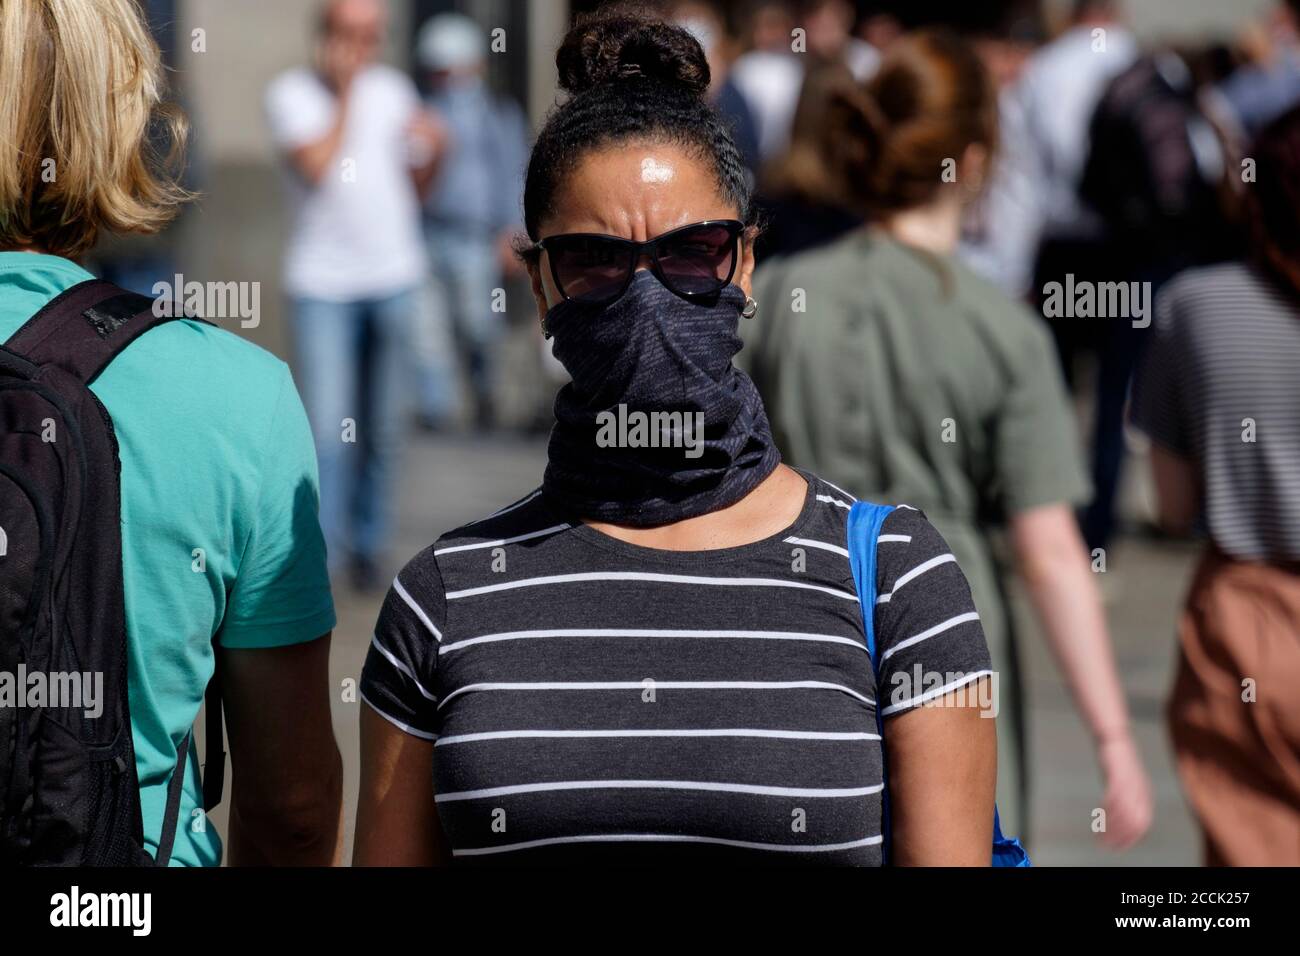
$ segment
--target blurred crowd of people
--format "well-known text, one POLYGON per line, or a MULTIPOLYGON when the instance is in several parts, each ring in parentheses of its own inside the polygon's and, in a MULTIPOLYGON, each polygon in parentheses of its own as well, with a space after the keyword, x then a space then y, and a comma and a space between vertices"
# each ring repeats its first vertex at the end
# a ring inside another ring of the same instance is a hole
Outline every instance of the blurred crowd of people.
MULTIPOLYGON (((1203 514, 1212 547, 1182 627, 1183 657, 1170 715, 1183 777, 1217 862, 1295 861, 1300 813, 1300 723, 1295 710, 1233 708, 1243 667, 1295 669, 1300 618, 1300 408, 1294 386, 1299 333, 1296 176, 1300 169, 1300 3, 1288 0, 1231 42, 1194 47, 1139 42, 1115 0, 1073 0, 1057 25, 1032 1, 928 21, 903 4, 776 0, 731 4, 683 0, 658 5, 697 39, 708 57, 714 106, 729 122, 763 209, 755 296, 764 311, 741 358, 760 388, 784 455, 862 497, 918 504, 947 538, 971 582, 1004 690, 999 805, 1024 830, 1024 742, 1014 636, 992 530, 1000 526, 1097 746, 1114 843, 1131 843, 1149 826, 1152 798, 1115 672, 1097 578, 1115 531, 1130 408, 1153 444, 1161 519, 1183 533, 1203 514), (1137 289, 1125 314, 1090 320, 1048 308, 1049 289, 1114 286, 1137 289), (1234 290, 1207 321, 1249 330, 1246 348, 1193 329, 1206 294, 1234 290), (1215 430, 1263 417, 1266 436, 1229 449, 1215 430), (1252 813, 1271 837, 1243 845, 1226 828, 1234 813, 1252 813), (1092 400, 1082 418, 1069 389, 1092 400), (1231 269, 1196 279, 1187 269, 1231 269), (1236 583, 1242 564, 1263 569, 1236 583), (1129 402, 1135 374, 1142 402, 1129 402)), ((414 419, 428 428, 498 428, 506 286, 521 275, 513 247, 530 132, 521 107, 488 86, 489 32, 462 14, 440 14, 422 25, 414 46, 419 81, 377 62, 388 23, 379 0, 332 0, 320 16, 317 61, 279 76, 266 94, 271 130, 289 169, 295 220, 285 263, 301 385, 320 455, 323 525, 331 558, 371 585, 385 545, 402 433, 414 419)), ((553 374, 537 333, 538 374, 553 374)))
POLYGON ((493 94, 486 85, 487 34, 473 19, 454 13, 431 18, 419 32, 417 58, 429 90, 423 99, 411 77, 378 61, 388 29, 386 6, 375 0, 337 0, 321 8, 315 63, 291 69, 276 78, 267 91, 266 106, 272 136, 288 167, 293 226, 286 254, 285 277, 301 388, 320 452, 322 523, 336 572, 345 568, 362 587, 379 583, 378 564, 388 538, 400 441, 413 416, 428 428, 442 427, 459 417, 462 373, 478 428, 494 425, 494 359, 504 328, 504 277, 519 272, 509 243, 519 227, 519 199, 529 134, 519 105, 493 94))

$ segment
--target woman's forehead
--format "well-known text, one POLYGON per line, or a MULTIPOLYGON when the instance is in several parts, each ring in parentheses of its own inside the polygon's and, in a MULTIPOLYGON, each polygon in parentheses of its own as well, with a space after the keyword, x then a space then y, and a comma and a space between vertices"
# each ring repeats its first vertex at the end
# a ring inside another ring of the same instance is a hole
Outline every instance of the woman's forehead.
POLYGON ((721 196, 713 169, 697 155, 672 144, 626 143, 613 147, 592 151, 583 156, 562 182, 555 198, 553 215, 542 225, 542 235, 575 232, 596 232, 642 240, 683 225, 707 219, 735 218, 738 211, 721 196))

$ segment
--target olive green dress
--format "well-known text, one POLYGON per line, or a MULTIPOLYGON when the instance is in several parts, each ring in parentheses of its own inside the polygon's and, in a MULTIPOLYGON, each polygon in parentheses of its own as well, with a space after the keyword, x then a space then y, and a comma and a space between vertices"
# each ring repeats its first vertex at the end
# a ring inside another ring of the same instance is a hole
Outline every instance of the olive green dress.
POLYGON ((906 503, 922 509, 947 540, 969 580, 999 679, 999 806, 1007 834, 1027 828, 1020 684, 1009 615, 989 537, 990 527, 1007 516, 1049 503, 1081 504, 1090 494, 1077 431, 1045 322, 955 261, 906 246, 869 227, 813 251, 768 261, 756 275, 754 296, 761 306, 756 319, 741 326, 747 343, 738 360, 754 379, 764 399, 775 437, 787 462, 809 469, 854 495, 882 503, 906 503))

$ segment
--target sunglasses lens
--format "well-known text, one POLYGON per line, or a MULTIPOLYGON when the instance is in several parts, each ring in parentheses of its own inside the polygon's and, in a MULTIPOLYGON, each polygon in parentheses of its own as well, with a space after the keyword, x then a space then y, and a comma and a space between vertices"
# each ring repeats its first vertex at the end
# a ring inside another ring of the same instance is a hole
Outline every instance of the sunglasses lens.
POLYGON ((736 233, 726 225, 712 224, 689 228, 664 239, 658 248, 658 264, 666 280, 677 292, 687 294, 704 294, 718 292, 729 280, 734 269, 737 250, 736 233))
POLYGON ((554 273, 562 292, 570 298, 584 302, 600 302, 616 296, 626 282, 631 264, 628 248, 622 244, 598 237, 568 236, 560 238, 547 248, 552 260, 554 273))

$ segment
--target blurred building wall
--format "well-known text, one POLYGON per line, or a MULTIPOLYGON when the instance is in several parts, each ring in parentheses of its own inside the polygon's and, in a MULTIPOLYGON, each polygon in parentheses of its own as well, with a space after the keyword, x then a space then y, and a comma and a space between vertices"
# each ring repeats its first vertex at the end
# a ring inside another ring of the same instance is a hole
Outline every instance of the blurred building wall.
MULTIPOLYGON (((1242 22, 1266 12, 1277 4, 1277 0, 1122 0, 1123 13, 1142 39, 1191 39, 1196 40, 1217 39, 1226 40, 1234 37, 1242 22)), ((1046 6, 1059 17, 1071 6, 1071 0, 1046 0, 1046 6)))

